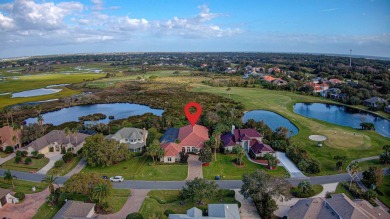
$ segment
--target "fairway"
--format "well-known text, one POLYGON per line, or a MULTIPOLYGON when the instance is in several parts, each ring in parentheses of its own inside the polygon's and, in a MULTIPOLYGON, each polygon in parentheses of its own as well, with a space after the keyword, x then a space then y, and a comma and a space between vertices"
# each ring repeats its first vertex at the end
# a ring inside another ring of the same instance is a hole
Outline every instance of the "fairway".
MULTIPOLYGON (((277 113, 285 117, 298 127, 299 133, 291 138, 292 143, 306 149, 312 157, 321 163, 321 170, 320 175, 332 174, 336 173, 335 168, 335 162, 332 158, 336 155, 346 155, 348 158, 348 162, 358 158, 379 155, 382 150, 382 146, 389 142, 389 139, 382 136, 373 131, 363 131, 347 127, 340 126, 317 120, 304 117, 294 113, 293 108, 294 103, 301 102, 321 102, 336 103, 327 99, 310 96, 299 95, 291 92, 269 90, 258 88, 252 88, 232 87, 230 93, 230 98, 243 103, 246 111, 257 109, 269 110, 277 113), (317 147, 315 142, 308 139, 308 137, 313 134, 324 135, 328 138, 321 148, 317 147)), ((193 91, 202 92, 208 92, 221 95, 225 97, 229 97, 226 91, 226 87, 212 87, 201 84, 195 84, 193 91)))

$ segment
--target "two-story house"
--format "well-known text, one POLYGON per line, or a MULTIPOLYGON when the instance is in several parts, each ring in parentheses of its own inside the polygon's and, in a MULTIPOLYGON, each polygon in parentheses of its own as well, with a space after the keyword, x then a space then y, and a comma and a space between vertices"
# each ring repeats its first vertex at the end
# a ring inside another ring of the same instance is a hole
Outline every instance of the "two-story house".
POLYGON ((148 135, 148 131, 146 129, 130 128, 122 128, 122 129, 116 132, 115 134, 107 136, 106 139, 113 139, 120 143, 124 143, 128 145, 129 150, 133 152, 141 152, 146 146, 146 140, 148 135))

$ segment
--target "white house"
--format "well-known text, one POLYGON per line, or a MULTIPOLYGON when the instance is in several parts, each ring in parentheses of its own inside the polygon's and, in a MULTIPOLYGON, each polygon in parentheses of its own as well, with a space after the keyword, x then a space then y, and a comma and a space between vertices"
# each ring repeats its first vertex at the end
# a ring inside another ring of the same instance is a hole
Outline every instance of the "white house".
POLYGON ((122 129, 116 132, 115 134, 107 136, 106 139, 113 139, 120 143, 124 143, 128 145, 129 150, 133 152, 139 152, 146 147, 146 140, 149 132, 144 129, 132 128, 122 128, 122 129))
POLYGON ((18 198, 15 197, 11 195, 12 190, 0 188, 0 208, 2 208, 5 204, 10 203, 19 203, 19 202, 18 198))

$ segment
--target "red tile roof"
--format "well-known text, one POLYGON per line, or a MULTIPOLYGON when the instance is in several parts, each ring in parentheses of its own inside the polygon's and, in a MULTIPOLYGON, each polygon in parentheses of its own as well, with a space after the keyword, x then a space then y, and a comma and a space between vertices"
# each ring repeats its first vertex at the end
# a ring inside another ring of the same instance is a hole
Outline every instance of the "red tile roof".
POLYGON ((180 145, 179 145, 175 143, 164 143, 166 144, 162 144, 161 146, 164 150, 165 152, 165 156, 175 156, 180 153, 181 149, 182 150, 180 145))
POLYGON ((205 127, 200 125, 196 125, 192 126, 193 125, 186 125, 188 126, 181 127, 179 131, 178 139, 180 140, 180 145, 183 146, 194 146, 198 148, 203 148, 204 144, 205 141, 209 140, 208 129, 205 127))
POLYGON ((251 149, 255 154, 257 154, 263 152, 274 152, 274 150, 268 145, 258 141, 258 140, 253 139, 250 143, 251 149))
POLYGON ((267 75, 263 77, 263 79, 269 82, 270 82, 276 79, 277 78, 275 78, 271 76, 267 75))
POLYGON ((18 136, 20 141, 22 140, 22 137, 21 130, 18 130, 18 132, 14 131, 12 127, 8 126, 3 126, 5 127, 0 128, 0 145, 1 147, 6 146, 14 146, 18 143, 12 140, 13 136, 18 136))

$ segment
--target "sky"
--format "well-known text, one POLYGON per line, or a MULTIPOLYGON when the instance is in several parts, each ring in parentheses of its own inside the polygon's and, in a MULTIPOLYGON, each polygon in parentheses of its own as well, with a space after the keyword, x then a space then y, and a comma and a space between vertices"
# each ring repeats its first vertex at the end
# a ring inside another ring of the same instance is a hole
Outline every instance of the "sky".
POLYGON ((286 52, 309 53, 348 54, 352 49, 352 54, 359 55, 390 57, 390 0, 218 0, 73 0, 0 0, 0 58, 40 55, 83 53, 126 52, 286 52))

